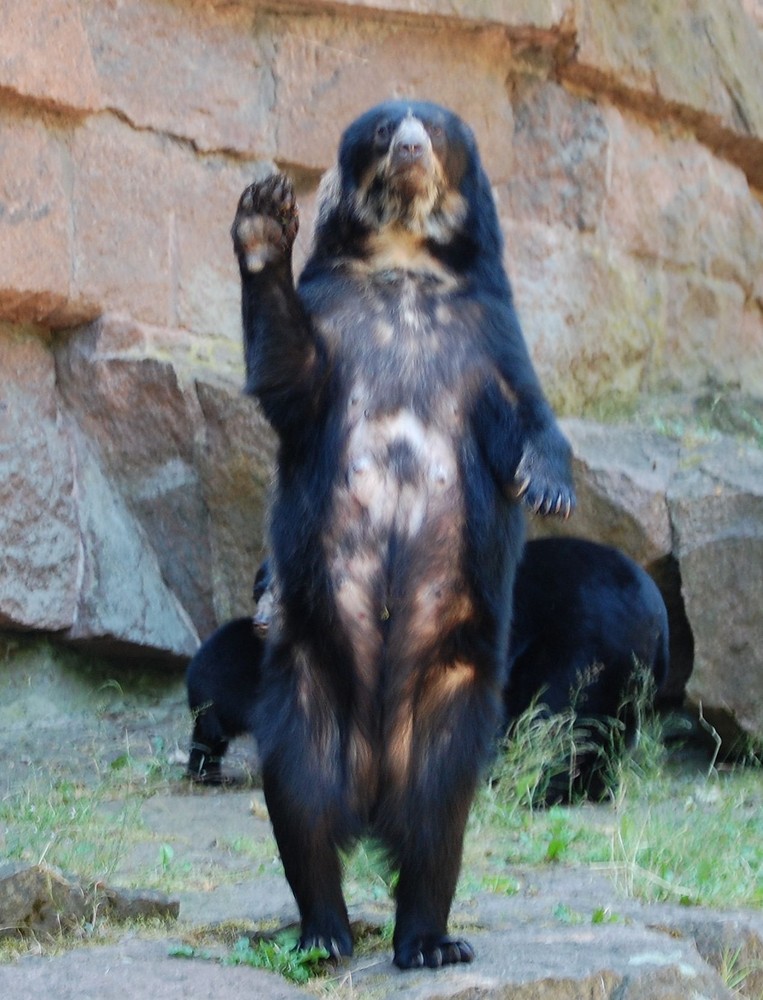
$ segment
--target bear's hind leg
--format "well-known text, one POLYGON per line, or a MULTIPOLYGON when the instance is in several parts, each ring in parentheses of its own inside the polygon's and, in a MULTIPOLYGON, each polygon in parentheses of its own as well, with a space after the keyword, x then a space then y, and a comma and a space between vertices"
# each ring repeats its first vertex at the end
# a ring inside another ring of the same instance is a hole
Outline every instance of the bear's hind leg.
POLYGON ((393 941, 395 963, 399 968, 431 967, 471 961, 475 955, 470 943, 447 934, 448 917, 459 874, 466 823, 481 769, 490 751, 499 718, 498 687, 480 678, 479 667, 462 661, 428 671, 415 705, 402 706, 389 736, 389 798, 379 806, 379 833, 399 869, 396 922, 393 941))
POLYGON ((471 792, 463 803, 454 803, 452 811, 439 808, 431 801, 419 803, 421 814, 428 817, 422 828, 416 831, 402 853, 398 878, 396 924, 393 938, 394 962, 401 970, 425 966, 432 968, 473 960, 474 952, 468 941, 447 934, 448 917, 460 869, 465 824, 471 797, 471 792))
POLYGON ((311 812, 306 801, 299 794, 299 790, 285 786, 282 775, 273 774, 275 769, 266 767, 263 774, 263 785, 268 809, 286 876, 298 906, 301 920, 300 948, 322 947, 335 959, 352 954, 353 941, 341 884, 342 872, 338 849, 337 824, 327 812, 311 812))

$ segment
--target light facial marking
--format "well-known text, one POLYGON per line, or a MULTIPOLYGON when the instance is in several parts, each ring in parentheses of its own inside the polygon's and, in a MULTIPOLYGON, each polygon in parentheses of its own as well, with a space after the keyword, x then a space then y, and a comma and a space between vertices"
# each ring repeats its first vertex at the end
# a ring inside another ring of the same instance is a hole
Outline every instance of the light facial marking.
POLYGON ((326 221, 333 210, 340 204, 342 195, 341 177, 338 164, 335 164, 323 174, 319 183, 316 199, 316 227, 326 221))
POLYGON ((447 190, 447 180, 438 157, 433 151, 432 145, 423 123, 413 115, 409 115, 398 126, 385 155, 374 161, 361 179, 354 197, 353 207, 359 219, 374 229, 379 230, 392 223, 399 223, 418 235, 427 235, 427 223, 438 205, 445 197, 447 190), (414 145, 420 150, 415 157, 408 154, 414 145))

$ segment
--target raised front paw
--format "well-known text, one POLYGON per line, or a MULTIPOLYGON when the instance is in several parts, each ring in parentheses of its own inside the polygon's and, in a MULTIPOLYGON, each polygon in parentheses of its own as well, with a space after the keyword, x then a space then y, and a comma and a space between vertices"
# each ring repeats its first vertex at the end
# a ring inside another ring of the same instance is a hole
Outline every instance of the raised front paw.
POLYGON ((409 969, 425 967, 438 968, 445 965, 471 962, 474 957, 474 952, 470 944, 462 939, 441 935, 428 934, 400 944, 396 948, 393 961, 400 969, 409 969))
POLYGON ((243 268, 252 273, 257 273, 267 265, 289 257, 299 226, 298 210, 291 181, 284 174, 274 174, 263 181, 257 182, 246 188, 240 198, 231 233, 235 251, 243 268))
POLYGON ((514 482, 514 495, 524 500, 534 513, 544 516, 559 516, 567 520, 574 509, 576 500, 569 469, 569 449, 563 438, 564 449, 542 447, 545 442, 537 444, 527 442, 516 470, 514 482))

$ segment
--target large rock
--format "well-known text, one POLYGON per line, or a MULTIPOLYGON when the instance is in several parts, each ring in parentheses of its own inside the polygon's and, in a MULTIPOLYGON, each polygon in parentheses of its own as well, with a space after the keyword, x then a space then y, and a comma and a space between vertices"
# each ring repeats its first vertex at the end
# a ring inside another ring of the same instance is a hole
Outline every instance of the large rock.
POLYGON ((76 243, 72 250, 73 296, 93 300, 116 311, 122 311, 147 322, 169 325, 173 298, 172 224, 175 206, 174 179, 183 153, 165 136, 134 132, 112 117, 96 117, 87 121, 74 132, 72 150, 74 173, 71 207, 76 243))
POLYGON ((574 516, 568 521, 532 518, 530 531, 540 534, 572 534, 617 546, 638 562, 647 566, 662 559, 672 552, 672 532, 666 496, 668 486, 679 459, 679 445, 662 435, 646 432, 637 426, 600 424, 590 421, 569 418, 561 421, 561 425, 574 450, 573 470, 578 501, 574 516))
POLYGON ((605 344, 622 360, 629 360, 625 338, 619 351, 615 347, 628 310, 641 309, 650 338, 641 380, 641 389, 663 384, 698 391, 708 379, 757 391, 763 382, 763 319, 757 304, 763 294, 763 273, 759 265, 763 251, 763 209, 752 196, 747 180, 740 169, 713 156, 706 147, 689 136, 677 136, 667 142, 659 132, 612 109, 606 112, 611 169, 601 225, 613 252, 642 267, 645 283, 631 285, 632 297, 611 299, 613 335, 607 338, 604 325, 600 329, 605 344))
POLYGON ((231 392, 230 387, 198 381, 195 388, 203 417, 204 431, 199 448, 198 463, 205 501, 210 517, 210 539, 215 611, 218 621, 252 613, 253 608, 251 596, 254 572, 262 560, 266 547, 266 500, 274 469, 275 438, 253 399, 231 392))
POLYGON ((667 386, 697 393, 708 379, 758 392, 763 380, 763 316, 758 304, 763 297, 763 209, 751 195, 746 177, 738 167, 722 162, 693 137, 668 137, 619 110, 569 92, 557 84, 534 77, 521 79, 514 96, 513 162, 510 180, 496 189, 507 240, 506 258, 523 327, 547 393, 561 413, 581 413, 605 402, 634 403, 644 392, 667 386))
POLYGON ((511 219, 545 225, 562 225, 579 232, 594 231, 599 225, 608 187, 607 162, 610 145, 608 113, 592 100, 573 95, 557 84, 531 77, 522 78, 514 96, 514 130, 512 148, 513 160, 511 173, 506 183, 504 208, 511 219), (560 134, 564 134, 564 143, 559 142, 560 134))
POLYGON ((614 4, 606 0, 575 0, 575 48, 561 75, 579 86, 601 91, 614 90, 640 110, 659 118, 672 111, 676 118, 693 124, 705 142, 739 164, 757 187, 763 184, 761 145, 763 137, 763 42, 739 3, 716 4, 713 0, 683 0, 670 5, 614 4))
POLYGON ((83 27, 81 5, 77 0, 4 0, 0 12, 0 86, 21 96, 33 99, 48 108, 71 110, 78 114, 87 113, 101 106, 101 97, 94 69, 91 50, 83 27), (66 72, 60 71, 65 62, 66 72))
POLYGON ((763 525, 763 451, 721 434, 680 440, 634 425, 605 425, 570 419, 561 422, 573 448, 578 507, 569 522, 531 518, 530 534, 573 534, 620 547, 649 570, 662 590, 669 613, 671 637, 671 670, 664 697, 675 702, 686 688, 689 698, 715 723, 729 749, 741 731, 759 740, 763 735, 763 525))
POLYGON ((56 937, 62 932, 74 930, 96 911, 101 918, 107 914, 116 921, 143 919, 175 919, 179 912, 179 904, 161 893, 149 890, 131 890, 108 886, 101 883, 87 884, 46 864, 29 865, 17 862, 10 862, 0 866, 0 937, 31 936, 44 939, 56 937))
POLYGON ((70 440, 64 427, 55 388, 55 371, 52 357, 43 340, 31 331, 0 326, 0 548, 3 554, 3 569, 0 575, 0 625, 56 631, 72 624, 77 604, 82 557, 77 522, 77 498, 70 440))
POLYGON ((92 70, 102 93, 103 106, 113 108, 139 128, 186 138, 200 151, 231 150, 274 156, 275 87, 268 65, 267 46, 261 40, 255 9, 245 5, 212 5, 198 2, 171 4, 150 0, 88 0, 80 5, 83 30, 89 40, 92 70))
POLYGON ((50 321, 66 311, 70 294, 70 259, 72 250, 71 209, 66 174, 66 155, 58 136, 54 135, 41 123, 14 113, 3 113, 0 108, 0 270, 0 318, 36 322, 50 321))
POLYGON ((240 357, 240 283, 229 232, 238 197, 246 184, 272 170, 266 160, 237 160, 224 155, 201 157, 166 134, 130 129, 118 118, 106 116, 90 119, 73 133, 71 154, 74 179, 71 200, 73 243, 71 254, 73 306, 84 309, 86 303, 98 303, 100 313, 117 313, 160 328, 185 329, 187 339, 196 334, 203 338, 195 346, 202 358, 212 343, 223 341, 235 345, 236 358, 240 357))
MULTIPOLYGON (((694 640, 694 668, 686 689, 691 699, 702 705, 705 713, 727 715, 748 734, 763 738, 763 543, 763 453, 756 448, 726 439, 695 452, 693 466, 686 463, 671 483, 668 498, 675 535, 675 549, 680 565, 684 601, 694 640)), ((717 727, 723 732, 723 720, 717 727)))
POLYGON ((160 656, 189 658, 198 647, 198 635, 188 614, 170 589, 165 585, 157 556, 124 500, 106 476, 87 439, 72 426, 72 440, 77 473, 79 531, 83 553, 78 599, 73 622, 65 634, 69 640, 115 655, 139 655, 145 659, 160 656))
POLYGON ((164 350, 163 333, 120 318, 106 318, 58 340, 53 351, 36 331, 7 327, 0 329, 0 469, 2 473, 0 531, 7 563, 0 585, 0 625, 63 632, 68 640, 96 645, 113 653, 186 657, 195 651, 198 634, 207 635, 222 620, 251 610, 251 583, 264 549, 266 493, 272 470, 273 440, 254 402, 241 394, 240 381, 207 383, 182 382, 174 365, 146 355, 164 350))
POLYGON ((264 547, 266 494, 272 471, 274 444, 272 436, 254 401, 241 395, 242 371, 234 381, 203 382, 180 377, 176 365, 145 354, 161 353, 161 340, 155 329, 112 315, 72 333, 56 352, 60 390, 87 436, 95 442, 108 474, 140 524, 156 556, 164 579, 204 637, 222 620, 251 611, 251 584, 264 547))
MULTIPOLYGON (((0 582, 0 624, 7 627, 61 631, 75 641, 96 641, 112 650, 191 656, 199 640, 188 616, 164 582, 161 568, 144 532, 100 464, 80 426, 68 417, 57 392, 54 360, 44 340, 32 332, 7 328, 0 330, 0 530, 5 566, 0 582)), ((167 549, 163 539, 158 551, 167 549)))
POLYGON ((11 862, 0 866, 0 937, 30 934, 43 938, 53 937, 64 931, 73 929, 84 920, 88 904, 88 893, 79 883, 68 878, 59 870, 42 864, 33 866, 11 862))
POLYGON ((106 319, 72 333, 56 351, 59 388, 88 439, 96 443, 111 482, 116 485, 138 519, 157 558, 161 574, 202 633, 210 631, 215 623, 211 590, 208 516, 194 459, 195 436, 198 422, 194 398, 183 390, 172 364, 134 354, 129 348, 135 325, 106 319))

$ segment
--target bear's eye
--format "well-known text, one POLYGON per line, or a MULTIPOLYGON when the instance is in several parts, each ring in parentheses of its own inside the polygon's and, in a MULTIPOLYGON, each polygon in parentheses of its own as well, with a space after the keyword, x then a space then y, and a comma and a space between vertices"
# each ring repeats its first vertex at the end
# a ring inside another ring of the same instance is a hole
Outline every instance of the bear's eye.
POLYGON ((375 132, 375 140, 378 145, 382 145, 388 141, 390 137, 390 125, 385 121, 377 126, 375 132))
POLYGON ((433 142, 440 142, 444 136, 444 130, 442 126, 437 124, 433 124, 428 127, 428 131, 430 138, 433 142))

